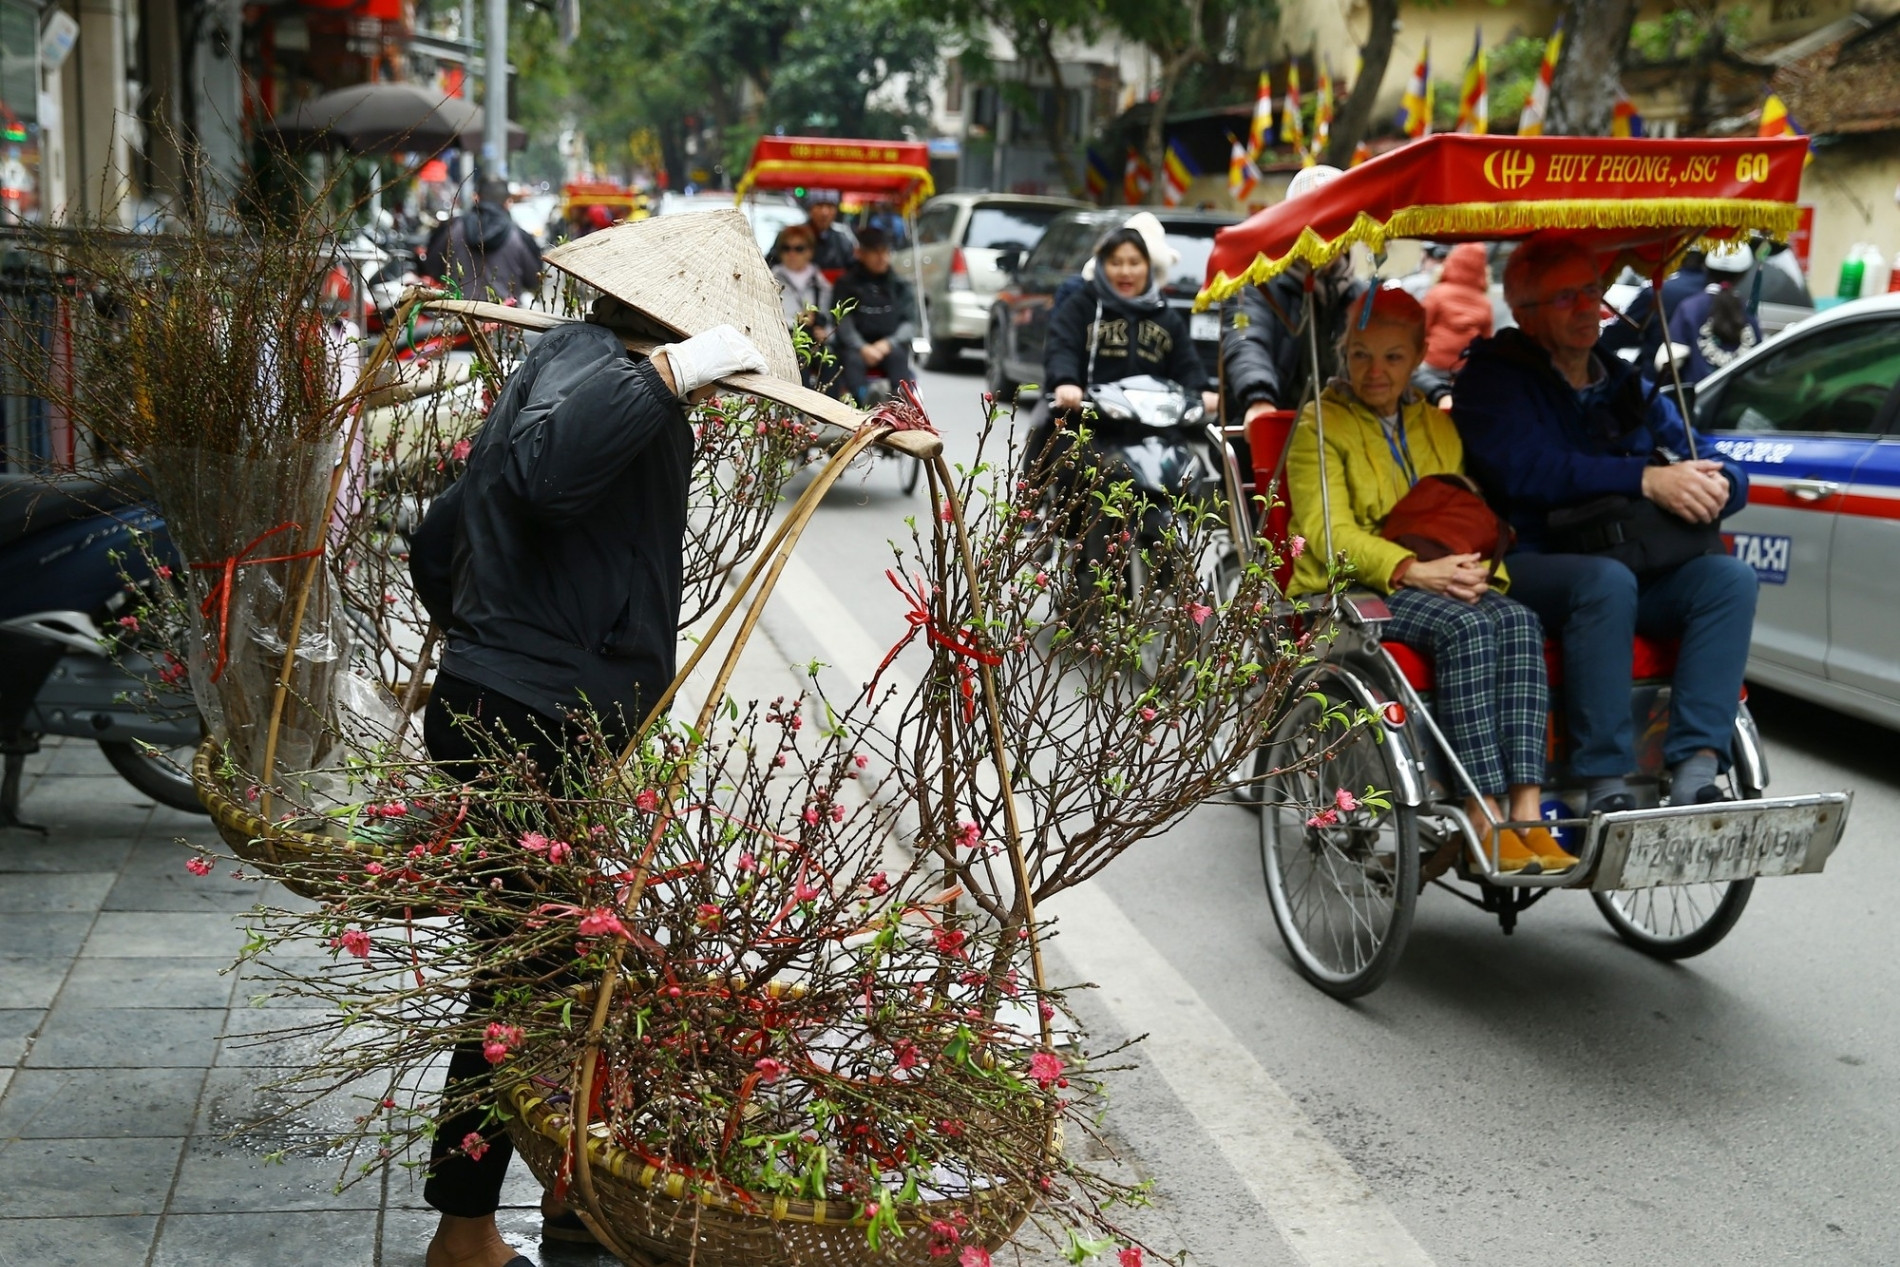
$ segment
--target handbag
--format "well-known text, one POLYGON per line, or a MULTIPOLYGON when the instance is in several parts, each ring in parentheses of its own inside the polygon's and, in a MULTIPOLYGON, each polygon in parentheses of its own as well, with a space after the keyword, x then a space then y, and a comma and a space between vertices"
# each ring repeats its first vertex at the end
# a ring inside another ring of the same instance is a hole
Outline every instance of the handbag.
POLYGON ((1640 578, 1669 571, 1697 557, 1724 552, 1719 523, 1696 524, 1675 515, 1646 498, 1612 494, 1579 505, 1549 512, 1547 523, 1550 547, 1554 552, 1604 555, 1622 562, 1640 578))
POLYGON ((1515 531, 1495 512, 1470 479, 1460 474, 1442 473, 1421 477, 1388 513, 1381 527, 1381 536, 1408 549, 1422 562, 1457 554, 1476 553, 1487 560, 1492 576, 1515 541, 1515 531))

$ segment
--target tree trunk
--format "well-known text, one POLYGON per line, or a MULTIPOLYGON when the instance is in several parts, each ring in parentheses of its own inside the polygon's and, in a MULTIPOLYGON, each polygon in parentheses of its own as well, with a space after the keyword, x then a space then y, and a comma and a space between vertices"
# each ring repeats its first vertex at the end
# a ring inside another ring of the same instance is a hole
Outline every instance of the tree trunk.
POLYGON ((1553 135, 1608 136, 1638 0, 1569 0, 1564 17, 1564 37, 1552 84, 1545 132, 1553 135))
POLYGON ((1358 78, 1334 120, 1325 157, 1326 163, 1343 169, 1349 164, 1353 151, 1368 132, 1380 89, 1394 45, 1399 12, 1399 0, 1369 0, 1369 36, 1361 52, 1363 64, 1358 78))
POLYGON ((1047 21, 1035 24, 1033 41, 1053 86, 1054 109, 1042 118, 1045 139, 1065 190, 1070 196, 1081 196, 1083 185, 1078 177, 1068 143, 1068 98, 1062 79, 1061 68, 1053 47, 1053 29, 1047 21))

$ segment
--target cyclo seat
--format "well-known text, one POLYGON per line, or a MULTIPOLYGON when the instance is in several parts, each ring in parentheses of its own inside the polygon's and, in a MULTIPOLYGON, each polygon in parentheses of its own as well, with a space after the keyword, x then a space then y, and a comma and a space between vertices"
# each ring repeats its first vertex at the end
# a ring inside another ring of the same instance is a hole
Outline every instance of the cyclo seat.
MULTIPOLYGON (((1679 649, 1678 641, 1671 639, 1658 639, 1637 635, 1633 641, 1632 682, 1667 679, 1674 673, 1679 649)), ((1381 643, 1409 684, 1418 691, 1425 692, 1433 689, 1434 667, 1427 654, 1406 644, 1388 639, 1381 643)), ((1543 649, 1549 683, 1554 688, 1560 687, 1563 679, 1561 646, 1556 640, 1545 639, 1543 649)))

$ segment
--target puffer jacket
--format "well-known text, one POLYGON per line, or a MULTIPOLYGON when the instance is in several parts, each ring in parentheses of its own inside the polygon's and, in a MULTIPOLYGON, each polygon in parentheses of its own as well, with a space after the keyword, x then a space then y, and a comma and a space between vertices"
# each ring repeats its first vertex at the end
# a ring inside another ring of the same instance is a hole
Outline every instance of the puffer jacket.
POLYGON ((452 221, 438 246, 439 254, 425 265, 425 272, 456 288, 463 298, 500 302, 532 294, 539 287, 541 266, 540 252, 503 206, 477 201, 468 212, 452 221))
MULTIPOLYGON (((1264 287, 1249 286, 1222 307, 1221 352, 1229 412, 1236 419, 1253 403, 1265 401, 1285 409, 1298 408, 1311 379, 1311 350, 1302 327, 1305 301, 1304 272, 1297 267, 1272 278, 1264 287)), ((1364 295, 1366 283, 1354 280, 1336 292, 1319 291, 1319 354, 1321 383, 1328 382, 1337 372, 1337 345, 1355 301, 1364 295)))
POLYGON ((411 543, 411 571, 426 609, 447 634, 442 669, 551 717, 588 703, 603 713, 648 706, 675 674, 692 435, 682 408, 647 360, 635 358, 605 326, 577 322, 546 334, 509 379, 474 443, 464 475, 434 502, 411 543))
MULTIPOLYGON (((1385 518, 1412 487, 1387 442, 1380 419, 1343 381, 1334 381, 1324 392, 1328 496, 1332 513, 1334 550, 1343 555, 1352 582, 1390 594, 1393 573, 1413 552, 1379 535, 1385 518)), ((1306 548, 1296 561, 1288 592, 1299 595, 1326 590, 1328 583, 1315 409, 1310 402, 1302 413, 1287 449, 1286 474, 1292 531, 1305 538, 1306 548)), ((1419 479, 1433 474, 1464 474, 1463 445, 1450 416, 1410 393, 1399 409, 1406 449, 1419 479)), ((1509 585, 1508 573, 1500 566, 1492 582, 1500 591, 1509 585)))
POLYGON ((1493 311, 1487 288, 1485 249, 1477 243, 1465 243, 1453 248, 1448 255, 1439 281, 1426 292, 1422 302, 1426 318, 1426 347, 1423 361, 1426 366, 1449 371, 1461 366, 1466 350, 1478 338, 1493 334, 1493 311))
MULTIPOLYGON (((1595 355, 1605 379, 1586 399, 1557 371, 1546 351, 1520 330, 1512 327, 1474 345, 1458 381, 1452 409, 1472 472, 1491 502, 1518 532, 1517 550, 1539 550, 1547 537, 1547 514, 1609 495, 1640 497, 1643 472, 1659 447, 1683 458, 1690 453, 1685 426, 1668 394, 1650 389, 1635 368, 1601 349, 1595 355)), ((1722 516, 1734 514, 1747 502, 1746 472, 1731 462, 1722 463, 1732 488, 1722 516)), ((1696 453, 1705 459, 1718 457, 1712 441, 1698 435, 1696 453)))
POLYGON ((1064 302, 1051 319, 1045 345, 1045 383, 1050 389, 1067 384, 1085 387, 1147 374, 1172 380, 1197 393, 1211 386, 1182 314, 1167 305, 1156 288, 1130 299, 1117 294, 1105 280, 1095 279, 1064 302), (1092 371, 1090 352, 1094 341, 1092 371))

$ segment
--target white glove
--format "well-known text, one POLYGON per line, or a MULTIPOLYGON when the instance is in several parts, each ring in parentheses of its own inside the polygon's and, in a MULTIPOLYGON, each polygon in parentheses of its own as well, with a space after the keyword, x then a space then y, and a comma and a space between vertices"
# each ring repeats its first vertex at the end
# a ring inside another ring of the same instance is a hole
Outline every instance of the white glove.
POLYGON ((663 345, 655 350, 655 355, 665 353, 672 375, 676 395, 684 399, 700 388, 740 372, 766 373, 769 368, 761 351, 738 330, 729 324, 722 324, 678 343, 663 345))

